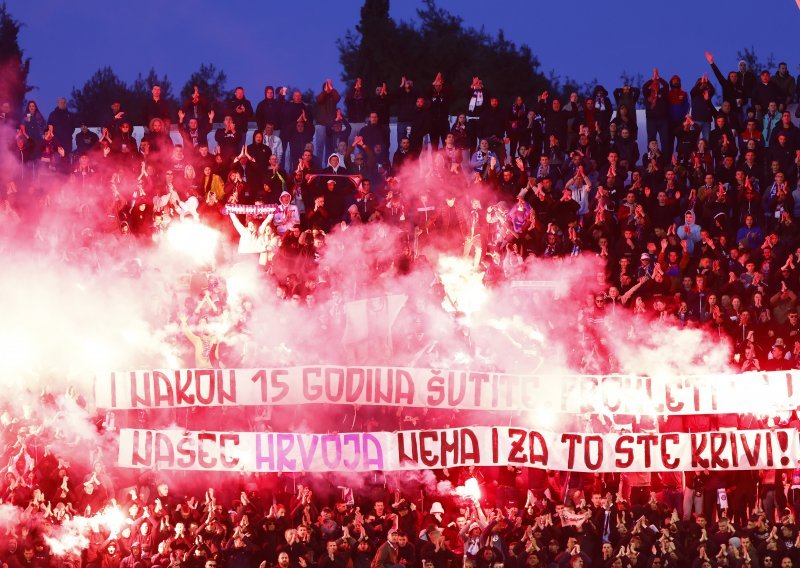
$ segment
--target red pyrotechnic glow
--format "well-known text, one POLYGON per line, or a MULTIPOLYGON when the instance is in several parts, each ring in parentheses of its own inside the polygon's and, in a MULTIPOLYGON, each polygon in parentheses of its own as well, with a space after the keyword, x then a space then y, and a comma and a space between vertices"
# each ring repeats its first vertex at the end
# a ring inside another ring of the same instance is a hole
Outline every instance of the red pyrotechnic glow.
POLYGON ((167 234, 167 241, 173 249, 191 258, 197 262, 207 262, 213 259, 220 234, 219 232, 205 225, 195 222, 186 221, 171 224, 167 234))
POLYGON ((90 542, 87 536, 90 530, 96 530, 101 527, 113 538, 118 537, 130 521, 123 511, 117 505, 111 505, 91 517, 77 516, 68 520, 50 535, 45 536, 45 540, 55 556, 63 556, 79 554, 89 546, 90 542))
POLYGON ((63 533, 57 536, 45 536, 45 541, 52 553, 57 556, 62 556, 79 554, 90 545, 89 541, 87 537, 80 533, 80 528, 75 524, 70 524, 70 527, 64 529, 63 533))
POLYGON ((100 525, 105 526, 112 535, 119 535, 129 521, 121 509, 116 506, 110 506, 105 509, 93 517, 91 518, 97 521, 100 525))

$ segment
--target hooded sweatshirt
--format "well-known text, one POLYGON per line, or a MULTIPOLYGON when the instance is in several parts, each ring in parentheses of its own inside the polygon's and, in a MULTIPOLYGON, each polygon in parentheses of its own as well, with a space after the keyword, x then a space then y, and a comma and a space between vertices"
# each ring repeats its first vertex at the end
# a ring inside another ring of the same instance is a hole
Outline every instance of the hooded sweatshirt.
POLYGON ((240 234, 240 239, 238 247, 238 252, 242 254, 261 253, 265 251, 269 240, 266 233, 266 227, 273 219, 273 215, 268 215, 262 223, 257 228, 255 232, 251 232, 248 228, 244 226, 235 214, 231 212, 230 217, 236 230, 240 234))
POLYGON ((298 209, 296 205, 290 203, 287 205, 283 205, 283 197, 288 195, 291 199, 291 194, 285 191, 279 196, 281 201, 277 207, 274 217, 274 225, 275 223, 277 233, 282 236, 290 229, 300 222, 298 209))
POLYGON ((335 120, 336 116, 336 106, 342 98, 335 88, 328 92, 324 90, 325 84, 320 93, 316 98, 317 105, 316 110, 316 123, 325 126, 331 126, 335 120))
POLYGON ((669 90, 669 86, 665 80, 660 77, 656 79, 649 79, 642 87, 642 95, 646 112, 647 119, 662 119, 668 117, 668 107, 667 94, 669 90))
POLYGON ((670 88, 667 94, 669 114, 669 120, 672 122, 682 122, 690 109, 689 98, 686 92, 681 87, 681 79, 677 75, 673 75, 670 80, 670 88))
POLYGON ((345 166, 344 161, 341 156, 337 153, 332 153, 329 157, 327 161, 327 167, 323 171, 324 174, 344 175, 347 174, 347 170, 345 166), (333 157, 339 157, 339 164, 335 167, 333 166, 332 161, 333 157))
POLYGON ((695 244, 701 241, 700 230, 700 226, 695 223, 695 215, 693 211, 688 211, 687 214, 691 214, 691 218, 678 226, 677 231, 678 236, 681 240, 685 240, 687 243, 687 251, 689 255, 693 254, 695 244))

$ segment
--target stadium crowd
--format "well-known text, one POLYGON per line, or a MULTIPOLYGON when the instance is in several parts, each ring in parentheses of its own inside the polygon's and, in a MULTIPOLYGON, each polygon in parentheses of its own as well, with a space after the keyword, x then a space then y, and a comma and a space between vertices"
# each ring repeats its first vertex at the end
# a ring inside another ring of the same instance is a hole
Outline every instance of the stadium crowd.
MULTIPOLYGON (((800 362, 800 185, 800 130, 792 120, 799 87, 783 62, 774 76, 742 65, 725 76, 706 53, 714 77, 697 77, 688 93, 677 74, 665 81, 656 70, 647 82, 560 100, 545 92, 501 102, 477 76, 470 85, 449 85, 441 74, 422 85, 405 76, 398 86, 352 84, 342 95, 328 79, 311 105, 284 88, 267 86, 255 109, 239 87, 224 104, 223 122, 199 89, 174 113, 155 84, 144 112, 146 131, 139 140, 118 101, 111 104, 98 133, 72 114, 62 98, 47 119, 33 100, 20 112, 2 104, 4 163, 0 230, 34 241, 43 239, 38 225, 48 208, 73 195, 103 211, 104 223, 92 228, 115 236, 121 247, 148 248, 162 241, 171 224, 196 221, 221 230, 230 246, 260 266, 281 299, 301 305, 342 303, 325 286, 331 275, 317 269, 329 236, 359 225, 391 225, 405 243, 394 259, 368 259, 364 279, 412 271, 445 248, 470 259, 488 288, 517 276, 527 257, 598 256, 607 267, 575 323, 600 335, 612 332, 607 315, 623 310, 646 322, 706 329, 734 344, 734 364, 744 371, 794 369, 800 362), (639 148, 636 107, 644 106, 648 146, 639 148), (466 89, 468 106, 454 108, 454 89, 466 89)), ((178 476, 118 471, 101 455, 81 463, 63 458, 64 434, 48 417, 16 417, 12 413, 4 423, 2 500, 15 511, 0 545, 0 557, 7 566, 145 567, 149 566, 408 567, 585 566, 788 567, 800 565, 800 470, 584 474, 507 467, 439 470, 424 478, 403 479, 401 474, 365 474, 359 481, 331 476, 221 476, 211 488, 197 490, 178 476), (90 517, 87 541, 79 555, 57 548, 71 536, 53 529, 74 517, 90 517), (454 489, 475 478, 483 494, 463 497, 454 489), (107 521, 117 509, 125 521, 107 521)), ((192 346, 197 368, 237 363, 202 326, 225 312, 226 285, 211 273, 193 291, 180 327, 192 346)), ((381 409, 368 411, 361 427, 413 427, 430 417, 381 409)), ((767 425, 756 417, 695 417, 685 430, 767 425)), ((412 355, 427 345, 415 330, 416 315, 410 314, 397 352, 412 355)), ((586 372, 610 371, 608 354, 579 352, 575 364, 586 372)), ((293 422, 279 413, 261 421, 275 430, 293 422)), ((115 430, 106 415, 93 417, 102 437, 115 430)), ((63 408, 65 398, 45 398, 44 408, 63 408)), ((67 403, 86 412, 86 402, 70 393, 67 403)), ((152 416, 134 412, 127 419, 149 425, 152 416)), ((93 233, 77 232, 67 244, 91 240, 93 233)), ((781 423, 797 426, 794 412, 781 423)), ((332 326, 342 309, 330 311, 332 326)))

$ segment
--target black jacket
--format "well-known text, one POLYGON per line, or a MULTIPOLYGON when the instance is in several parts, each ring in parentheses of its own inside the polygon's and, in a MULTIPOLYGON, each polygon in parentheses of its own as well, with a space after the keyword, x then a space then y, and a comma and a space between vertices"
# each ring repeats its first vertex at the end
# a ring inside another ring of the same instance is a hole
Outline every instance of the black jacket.
POLYGON ((73 133, 77 122, 73 114, 67 109, 61 109, 57 107, 50 113, 48 120, 48 124, 53 126, 54 139, 57 145, 64 148, 67 153, 71 153, 73 146, 73 133))
POLYGON ((99 136, 91 130, 88 130, 84 133, 79 131, 76 135, 75 138, 77 148, 76 149, 79 154, 84 154, 89 152, 95 148, 99 141, 99 136))
POLYGON ((635 113, 636 105, 639 99, 640 91, 638 87, 631 87, 627 94, 622 88, 615 89, 613 93, 617 110, 623 104, 627 106, 630 112, 635 113))
POLYGON ((506 113, 500 107, 492 108, 489 104, 485 109, 482 115, 480 123, 479 132, 482 137, 496 137, 499 141, 505 137, 506 129, 506 113))
POLYGON ((195 148, 203 143, 207 144, 207 137, 212 128, 206 116, 206 121, 198 123, 198 128, 194 130, 190 130, 187 126, 181 123, 178 124, 178 129, 184 144, 185 148, 195 148))
POLYGON ((376 95, 369 99, 369 112, 376 112, 378 116, 379 124, 385 125, 389 124, 390 116, 390 108, 391 102, 389 96, 378 96, 376 95))
POLYGON ((190 119, 195 118, 199 124, 208 123, 208 113, 213 109, 204 98, 200 97, 197 103, 194 103, 191 98, 185 101, 181 109, 185 115, 184 120, 187 125, 190 119))
POLYGON ((800 128, 792 124, 786 129, 781 122, 774 129, 770 137, 770 146, 777 143, 778 136, 781 134, 786 134, 787 140, 787 145, 794 150, 800 148, 800 128))
POLYGON ((414 119, 416 99, 417 99, 418 95, 415 89, 406 90, 405 88, 399 88, 395 93, 393 99, 396 111, 397 121, 400 122, 410 122, 414 119))
POLYGON ((158 101, 156 101, 151 97, 145 104, 143 114, 144 122, 144 126, 149 126, 150 121, 154 118, 159 118, 166 121, 170 121, 171 113, 169 103, 162 98, 158 101))
POLYGON ((747 101, 748 97, 741 82, 731 83, 727 78, 723 76, 721 72, 715 63, 712 63, 711 66, 714 73, 721 85, 723 100, 730 102, 733 109, 739 109, 747 101), (737 100, 742 101, 742 105, 738 104, 737 100))
POLYGON ((568 124, 569 119, 577 115, 577 111, 566 111, 563 109, 556 111, 552 110, 552 105, 549 101, 541 101, 539 107, 539 114, 543 116, 545 120, 545 136, 555 135, 562 144, 566 143, 568 124))
POLYGON ((247 148, 247 153, 256 161, 248 163, 247 172, 248 182, 251 186, 261 188, 265 180, 270 158, 272 154, 271 149, 264 144, 251 143, 247 148))
POLYGON ((363 88, 357 92, 354 90, 349 90, 345 97, 345 102, 347 113, 347 118, 352 122, 358 123, 365 122, 367 118, 367 111, 368 101, 366 93, 363 88))
POLYGON ((219 128, 215 133, 215 139, 220 148, 220 153, 223 157, 223 161, 227 164, 236 156, 239 151, 240 144, 242 139, 242 134, 237 125, 236 132, 231 132, 227 131, 223 128, 219 128))
POLYGON ((760 81, 753 87, 751 96, 753 105, 757 105, 765 109, 766 109, 769 103, 775 101, 778 105, 783 102, 783 98, 774 82, 770 81, 765 85, 760 81))
POLYGON ((226 112, 231 115, 236 126, 237 131, 241 133, 246 133, 249 120, 253 117, 253 109, 249 100, 245 98, 239 99, 232 97, 227 104, 226 112))
POLYGON ((431 119, 435 122, 443 120, 449 120, 450 109, 452 102, 452 97, 448 86, 445 85, 439 90, 432 86, 427 93, 427 100, 429 104, 429 108, 431 113, 431 119))
POLYGON ((691 101, 691 116, 694 121, 705 122, 711 122, 713 117, 710 105, 716 90, 710 82, 703 85, 699 79, 690 91, 691 101), (705 91, 709 91, 709 100, 706 100, 703 95, 705 91))
POLYGON ((364 143, 372 150, 376 144, 382 144, 386 149, 387 147, 386 131, 382 126, 367 124, 359 130, 359 135, 363 137, 364 143))
POLYGON ((306 117, 310 122, 312 118, 309 107, 304 102, 296 103, 292 101, 287 101, 282 106, 281 137, 284 141, 285 139, 284 133, 290 133, 294 128, 295 124, 305 110, 306 117))
POLYGON ((647 118, 656 119, 664 119, 668 118, 668 107, 667 94, 669 90, 669 85, 664 79, 659 77, 657 80, 651 79, 646 82, 641 88, 643 101, 647 118), (654 81, 658 81, 658 90, 655 97, 652 96, 651 88, 653 87, 654 81))
POLYGON ((411 147, 415 150, 421 150, 425 135, 429 133, 430 129, 430 115, 428 109, 424 108, 419 109, 415 108, 413 112, 408 118, 411 125, 411 130, 410 137, 411 147))
POLYGON ((269 123, 277 130, 282 127, 282 113, 285 102, 283 97, 277 97, 270 99, 264 98, 257 106, 255 112, 255 119, 258 130, 263 132, 266 124, 269 123))

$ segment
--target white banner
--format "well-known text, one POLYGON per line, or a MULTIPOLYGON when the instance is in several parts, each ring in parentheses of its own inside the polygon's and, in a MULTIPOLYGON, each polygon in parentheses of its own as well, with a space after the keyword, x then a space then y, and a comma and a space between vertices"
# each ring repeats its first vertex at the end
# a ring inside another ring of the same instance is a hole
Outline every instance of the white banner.
POLYGON ((139 430, 125 429, 120 432, 119 465, 125 467, 183 470, 252 472, 316 472, 438 469, 443 467, 508 465, 580 472, 594 472, 777 469, 793 469, 800 463, 800 444, 797 430, 755 430, 705 433, 623 434, 558 433, 507 427, 477 427, 440 430, 326 434, 304 433, 183 431, 179 430, 139 430))
POLYGON ((95 403, 98 408, 117 409, 271 405, 334 404, 383 405, 471 410, 645 415, 740 414, 770 415, 800 407, 800 373, 784 372, 668 377, 643 377, 627 375, 516 375, 470 371, 383 367, 306 366, 302 367, 259 369, 194 370, 187 369, 126 371, 97 375, 95 383, 95 403))

